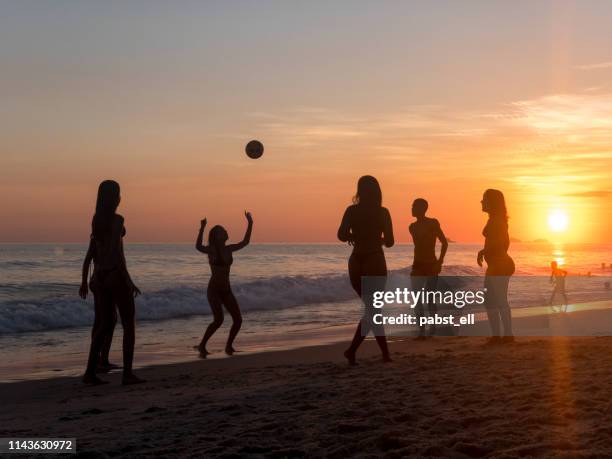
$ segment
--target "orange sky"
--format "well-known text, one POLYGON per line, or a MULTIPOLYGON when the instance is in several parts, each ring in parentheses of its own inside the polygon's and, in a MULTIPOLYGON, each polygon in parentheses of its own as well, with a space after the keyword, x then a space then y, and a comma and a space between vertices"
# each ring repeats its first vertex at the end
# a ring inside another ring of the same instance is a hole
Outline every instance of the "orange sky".
POLYGON ((410 203, 416 196, 429 199, 431 215, 438 218, 449 237, 459 241, 479 241, 485 220, 479 202, 486 187, 503 189, 509 204, 511 235, 524 240, 540 238, 566 241, 605 242, 612 231, 612 37, 606 32, 612 5, 565 2, 527 2, 514 5, 451 2, 410 8, 397 4, 292 5, 269 2, 228 6, 185 3, 181 7, 152 3, 105 7, 58 2, 51 4, 10 5, 0 19, 0 55, 7 69, 0 82, 3 104, 0 108, 0 241, 86 241, 98 182, 111 177, 121 183, 129 241, 192 241, 201 217, 227 226, 233 239, 242 236, 244 208, 254 212, 256 242, 333 241, 344 207, 350 203, 358 176, 368 173, 378 177, 400 241, 407 241, 410 203), (552 210, 567 212, 570 222, 566 233, 552 234, 546 220, 552 210), (265 157, 254 162, 243 155, 244 144, 253 137, 264 141, 265 157))

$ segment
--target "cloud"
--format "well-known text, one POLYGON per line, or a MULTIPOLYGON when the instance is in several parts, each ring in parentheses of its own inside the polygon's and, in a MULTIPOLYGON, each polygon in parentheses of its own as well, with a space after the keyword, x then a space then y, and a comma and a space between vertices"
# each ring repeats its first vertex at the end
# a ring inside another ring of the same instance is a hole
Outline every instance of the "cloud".
MULTIPOLYGON (((507 184, 528 193, 538 191, 545 194, 581 192, 588 188, 607 189, 612 165, 612 93, 584 91, 575 93, 555 94, 477 109, 434 105, 418 105, 398 108, 387 112, 342 111, 321 107, 298 107, 273 113, 250 113, 256 129, 263 137, 273 139, 280 149, 305 149, 310 154, 336 158, 338 164, 365 164, 396 169, 398 174, 411 174, 417 171, 430 177, 463 175, 468 163, 471 175, 507 184)), ((583 196, 604 197, 601 192, 583 196)))
POLYGON ((338 148, 352 148, 354 142, 366 142, 376 145, 387 143, 404 146, 410 141, 438 136, 465 136, 472 132, 464 130, 440 108, 433 106, 416 106, 401 111, 363 115, 358 113, 346 113, 320 107, 298 107, 276 113, 251 112, 246 115, 255 121, 257 132, 286 146, 299 147, 329 146, 334 143, 338 148))
POLYGON ((255 120, 257 132, 265 133, 268 137, 278 139, 284 143, 296 146, 310 146, 327 144, 336 141, 347 142, 353 139, 357 141, 369 140, 375 145, 385 144, 390 145, 405 145, 426 140, 437 143, 436 138, 463 138, 481 136, 487 133, 487 126, 475 126, 474 117, 457 111, 453 112, 444 107, 433 105, 416 105, 395 111, 368 114, 348 113, 317 107, 298 107, 273 114, 257 112, 248 113, 247 116, 255 120))
POLYGON ((418 105, 388 112, 370 113, 343 112, 321 107, 300 107, 276 113, 252 113, 248 114, 256 123, 258 132, 264 132, 272 138, 281 139, 288 144, 311 146, 335 141, 366 140, 396 144, 412 144, 425 141, 429 144, 463 141, 494 141, 521 148, 526 151, 559 150, 570 145, 588 144, 592 150, 612 151, 612 103, 612 93, 580 92, 582 93, 554 94, 532 99, 515 101, 500 107, 496 110, 465 110, 433 105, 418 105), (594 149, 595 144, 602 147, 594 149))
POLYGON ((588 198, 606 198, 612 196, 612 190, 592 190, 592 191, 569 193, 563 195, 569 197, 588 198))
POLYGON ((514 102, 513 106, 520 111, 521 115, 514 120, 517 123, 544 132, 562 132, 569 136, 587 132, 591 135, 600 131, 610 138, 612 129, 612 94, 587 94, 577 93, 575 94, 561 94, 551 95, 536 99, 514 102))
POLYGON ((608 61, 608 62, 595 63, 591 64, 587 64, 579 65, 575 66, 575 68, 586 71, 604 69, 612 68, 612 61, 608 61))

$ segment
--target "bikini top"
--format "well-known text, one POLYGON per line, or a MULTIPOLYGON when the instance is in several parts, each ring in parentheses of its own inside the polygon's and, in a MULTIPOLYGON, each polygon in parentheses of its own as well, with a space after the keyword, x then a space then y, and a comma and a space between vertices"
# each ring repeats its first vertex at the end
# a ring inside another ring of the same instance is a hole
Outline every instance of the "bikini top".
POLYGON ((353 251, 356 253, 368 253, 377 252, 382 250, 381 242, 383 235, 393 240, 393 234, 391 218, 388 210, 384 207, 368 206, 356 204, 348 207, 345 212, 341 225, 340 231, 350 231, 353 238, 354 246, 353 251))
POLYGON ((490 218, 487 223, 482 233, 485 238, 485 259, 487 260, 504 259, 508 257, 507 253, 510 245, 508 230, 508 224, 505 219, 495 218, 490 218))
POLYGON ((123 224, 123 218, 119 217, 113 224, 113 226, 109 234, 100 239, 96 239, 93 235, 91 237, 95 247, 93 259, 95 268, 104 270, 113 269, 119 267, 122 261, 122 253, 123 249, 122 240, 126 234, 126 230, 123 224))
POLYGON ((208 254, 209 262, 210 266, 227 267, 232 265, 233 261, 233 257, 231 251, 224 250, 224 252, 229 252, 225 254, 218 254, 214 249, 208 254))

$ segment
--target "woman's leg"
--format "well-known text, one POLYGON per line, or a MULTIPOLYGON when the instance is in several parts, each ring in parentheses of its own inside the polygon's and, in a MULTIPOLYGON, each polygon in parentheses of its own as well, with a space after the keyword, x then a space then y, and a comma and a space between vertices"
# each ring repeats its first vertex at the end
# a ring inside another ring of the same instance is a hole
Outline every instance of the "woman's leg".
MULTIPOLYGON (((94 293, 94 322, 92 328, 91 339, 92 344, 95 336, 98 331, 103 325, 103 315, 100 294, 97 298, 94 293)), ((100 363, 101 357, 99 356, 98 363, 100 363)), ((102 345, 102 349, 105 347, 102 345)))
MULTIPOLYGON (((377 277, 373 281, 375 285, 374 291, 375 290, 383 291, 386 287, 387 268, 384 253, 382 250, 379 252, 374 254, 370 257, 368 257, 365 269, 363 275, 377 277)), ((383 356, 383 360, 387 362, 391 361, 383 325, 374 325, 372 320, 372 325, 378 346, 381 350, 383 356)), ((369 305, 372 299, 367 299, 369 305)))
POLYGON ((365 335, 367 335, 367 332, 365 333, 362 332, 362 322, 361 319, 357 326, 354 336, 350 345, 346 352, 354 356, 354 355, 361 344, 365 339, 365 335))
POLYGON ((508 300, 508 291, 510 276, 500 276, 497 280, 499 284, 498 292, 499 298, 499 306, 500 316, 504 331, 504 336, 511 337, 513 336, 512 323, 511 311, 508 300))
POLYGON ((213 287, 209 286, 207 293, 207 297, 213 316, 213 322, 208 326, 198 347, 199 351, 203 356, 208 354, 206 347, 208 341, 216 331, 223 323, 224 316, 222 308, 222 301, 220 296, 213 287))
POLYGON ((121 320, 123 331, 123 371, 124 379, 132 375, 133 358, 134 354, 135 338, 135 304, 133 295, 126 286, 121 285, 117 287, 116 303, 121 320))
POLYGON ((94 299, 94 322, 92 328, 91 339, 93 339, 97 331, 102 325, 102 316, 103 314, 101 310, 101 304, 99 296, 98 297, 92 292, 94 299))
POLYGON ((491 330, 492 337, 500 337, 500 317, 497 288, 497 283, 495 279, 498 276, 485 276, 485 281, 484 286, 486 290, 485 303, 486 310, 491 330))
POLYGON ((377 334, 376 339, 377 343, 380 349, 383 356, 383 360, 386 362, 390 362, 391 361, 390 354, 388 348, 388 344, 385 335, 378 336, 377 334))
MULTIPOLYGON (((387 272, 386 263, 383 251, 368 255, 361 255, 359 259, 356 255, 351 255, 349 262, 349 275, 353 288, 363 300, 362 281, 364 276, 369 276, 381 278, 380 285, 375 286, 371 285, 375 290, 384 288, 382 277, 386 276, 387 272)), ((364 314, 357 328, 350 347, 345 352, 345 356, 349 361, 350 364, 355 364, 355 355, 357 350, 371 329, 373 330, 377 342, 382 352, 384 361, 390 361, 389 353, 383 326, 374 326, 372 317, 371 298, 366 298, 364 304, 364 314)), ((366 292, 366 296, 371 295, 366 292)))
POLYGON ((232 355, 235 351, 233 347, 233 342, 241 327, 242 321, 242 317, 240 309, 237 301, 234 295, 231 291, 228 294, 224 295, 223 300, 225 306, 232 318, 232 326, 231 326, 225 350, 228 355, 232 355))
POLYGON ((109 329, 109 333, 105 338, 102 347, 99 365, 110 368, 111 365, 109 359, 109 355, 113 337, 117 321, 117 313, 116 308, 117 307, 113 306, 112 317, 112 325, 109 329))
POLYGON ((99 286, 92 290, 94 298, 95 318, 86 372, 83 381, 87 383, 96 384, 103 383, 96 376, 96 367, 97 369, 100 354, 104 341, 112 326, 112 312, 114 307, 111 293, 105 288, 99 286))
MULTIPOLYGON (((352 255, 349 259, 348 266, 349 278, 353 288, 359 297, 361 297, 361 263, 356 255, 352 255)), ((355 355, 357 350, 367 335, 368 330, 362 330, 362 319, 358 324, 352 341, 349 347, 344 354, 351 365, 355 365, 355 355)))
MULTIPOLYGON (((364 317, 358 324, 352 341, 349 347, 344 354, 349 361, 350 364, 355 364, 355 355, 357 350, 365 339, 369 331, 367 323, 372 318, 366 318, 364 317)), ((383 355, 383 359, 386 361, 390 361, 388 346, 385 334, 380 335, 376 333, 375 338, 383 355)))

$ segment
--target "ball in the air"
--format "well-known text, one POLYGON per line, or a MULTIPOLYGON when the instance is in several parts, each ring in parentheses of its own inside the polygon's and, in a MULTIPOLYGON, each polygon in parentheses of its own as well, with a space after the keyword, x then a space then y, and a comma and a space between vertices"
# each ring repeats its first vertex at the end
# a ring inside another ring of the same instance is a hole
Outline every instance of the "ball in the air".
POLYGON ((264 146, 260 141, 256 140, 252 140, 245 146, 245 151, 248 157, 252 159, 256 159, 260 158, 263 154, 264 150, 264 146))

